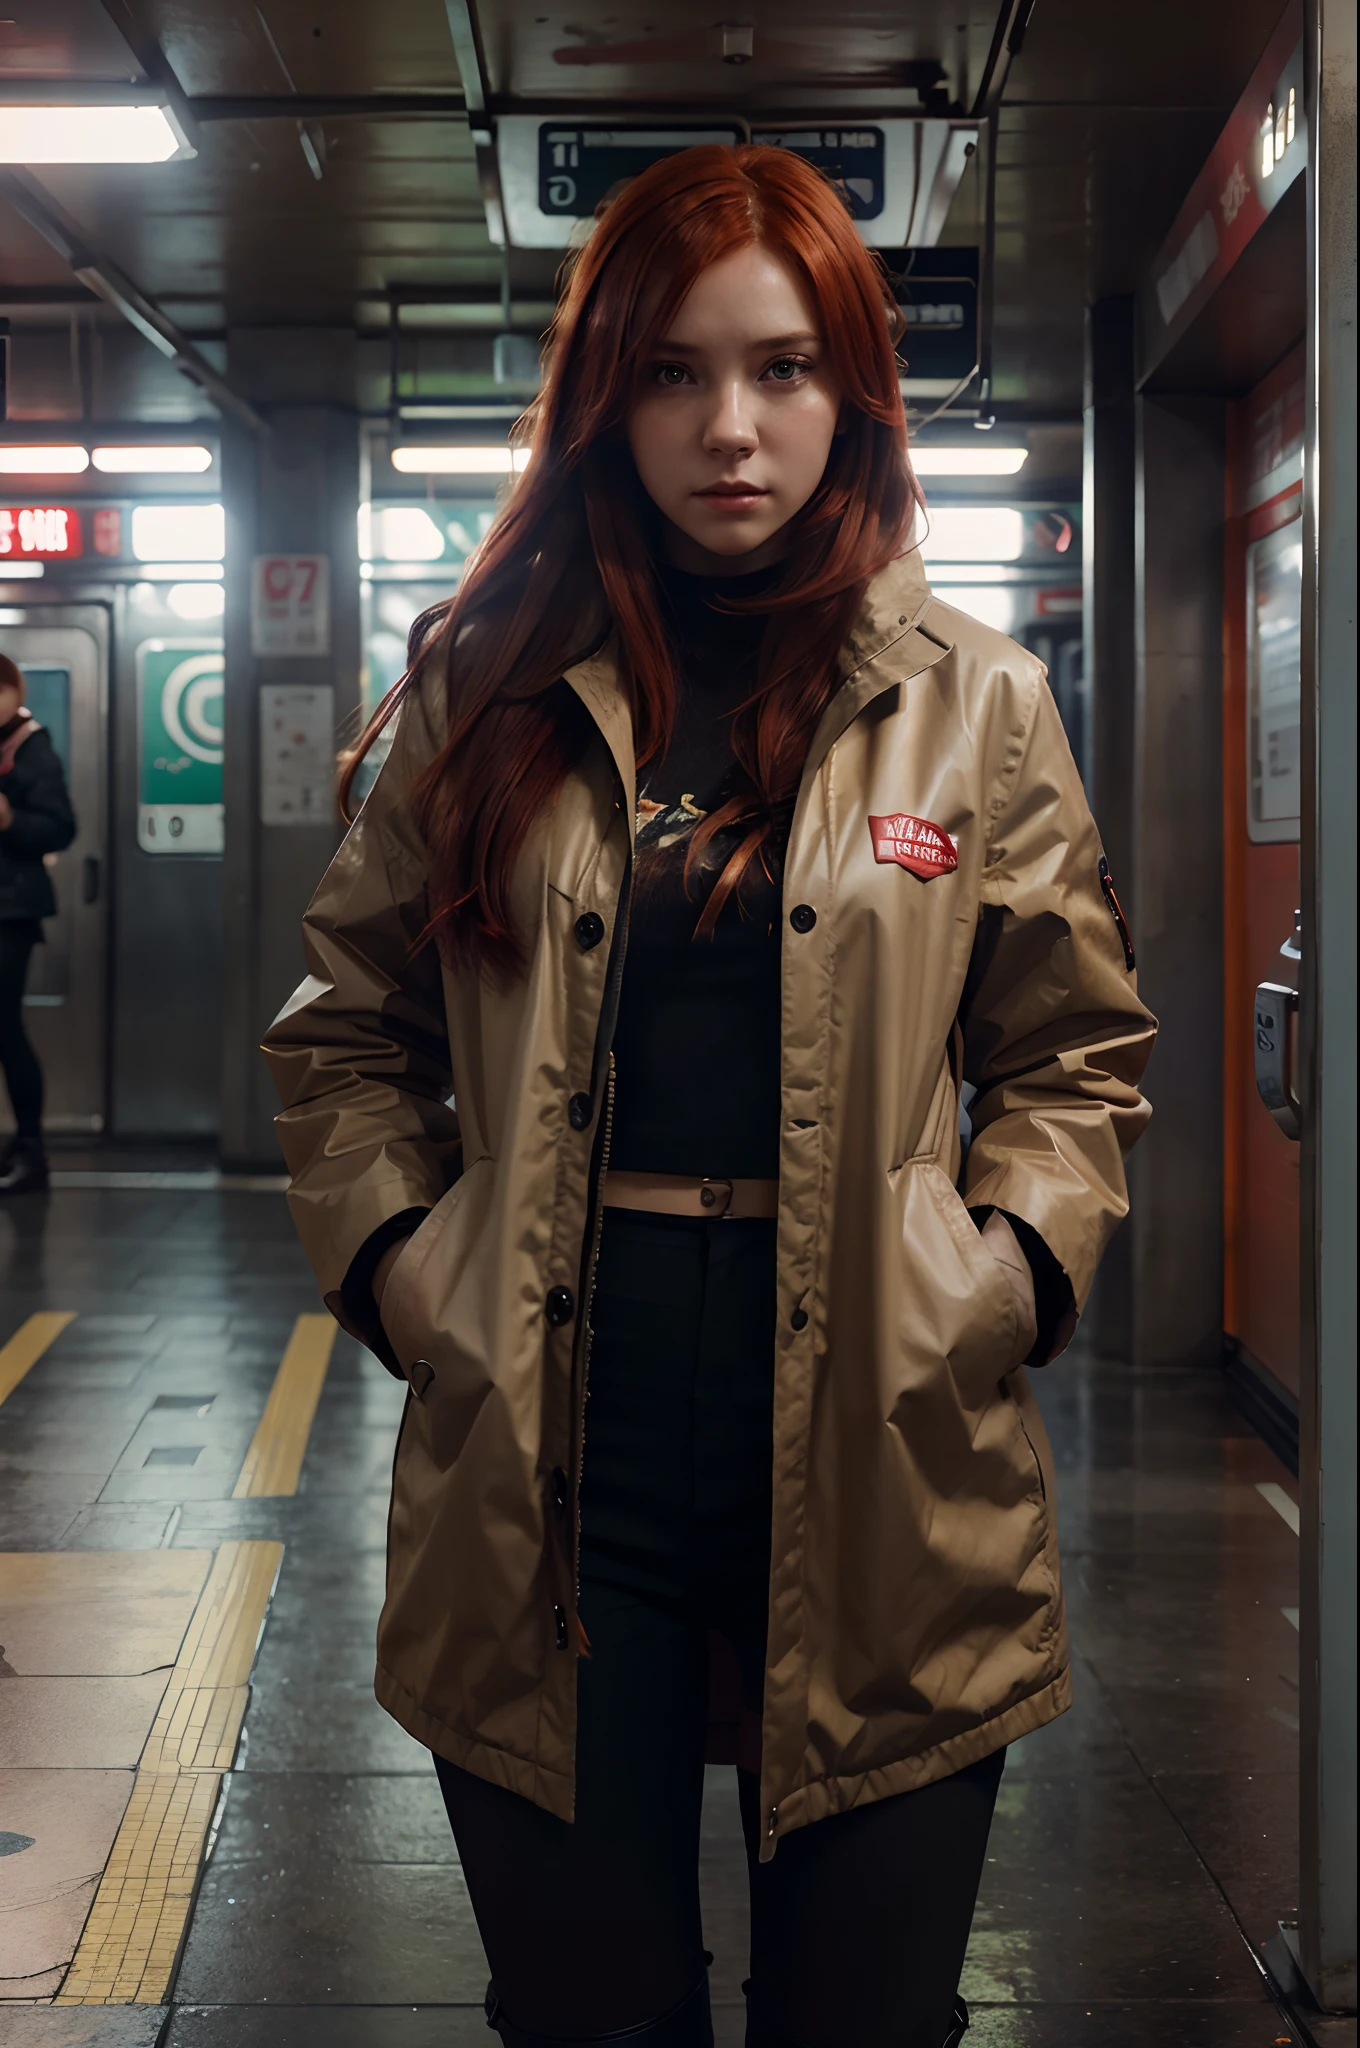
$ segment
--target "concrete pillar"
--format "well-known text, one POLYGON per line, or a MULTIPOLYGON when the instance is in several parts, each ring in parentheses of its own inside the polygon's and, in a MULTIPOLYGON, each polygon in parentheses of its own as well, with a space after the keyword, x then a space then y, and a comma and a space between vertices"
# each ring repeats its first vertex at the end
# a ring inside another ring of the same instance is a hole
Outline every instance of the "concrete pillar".
POLYGON ((1162 1026, 1147 1085, 1155 1108, 1152 1123, 1131 1160, 1133 1353, 1136 1362, 1216 1365, 1221 1361, 1223 1221, 1222 682, 1225 408, 1220 397, 1143 395, 1137 402, 1136 591, 1136 686, 1133 731, 1133 897, 1140 989, 1162 1026))
MULTIPOLYGON (((1135 666, 1135 301, 1131 295, 1106 298, 1087 308, 1085 340, 1083 535, 1083 629, 1089 705, 1088 756, 1082 765, 1093 810, 1122 902, 1137 931, 1133 845, 1135 666)), ((1086 1319, 1086 1334, 1100 1353, 1127 1356, 1132 1327, 1132 1229, 1128 1224, 1119 1231, 1107 1251, 1086 1319)))
POLYGON ((278 1103, 258 1049, 262 1032, 305 972, 299 926, 307 902, 341 835, 334 795, 334 759, 341 732, 359 706, 361 650, 356 516, 360 497, 360 430, 353 402, 352 337, 255 331, 230 337, 230 365, 270 423, 267 438, 224 425, 223 472, 227 527, 225 643, 225 837, 222 1158, 230 1169, 278 1171, 281 1159, 271 1124, 278 1103))

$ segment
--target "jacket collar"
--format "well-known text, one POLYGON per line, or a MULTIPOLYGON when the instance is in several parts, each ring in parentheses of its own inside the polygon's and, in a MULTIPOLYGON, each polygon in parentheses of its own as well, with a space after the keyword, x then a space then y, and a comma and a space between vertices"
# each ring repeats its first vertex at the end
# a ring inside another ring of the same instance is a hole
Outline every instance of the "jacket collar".
MULTIPOLYGON (((952 649, 953 641, 934 618, 924 623, 933 599, 919 555, 915 549, 890 563, 871 580, 857 617, 842 648, 839 664, 844 681, 826 708, 810 747, 803 782, 818 768, 832 744, 874 696, 930 667, 952 649)), ((636 771, 630 715, 622 689, 612 641, 607 641, 601 649, 566 671, 565 678, 589 710, 610 750, 624 787, 626 814, 632 827, 636 806, 636 771)))

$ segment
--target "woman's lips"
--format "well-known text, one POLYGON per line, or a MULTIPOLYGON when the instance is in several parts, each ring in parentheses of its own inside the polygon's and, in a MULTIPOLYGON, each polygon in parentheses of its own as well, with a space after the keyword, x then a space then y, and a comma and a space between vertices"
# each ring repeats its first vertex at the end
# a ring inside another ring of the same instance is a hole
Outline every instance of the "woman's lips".
POLYGON ((747 484, 717 484, 695 494, 715 506, 739 509, 749 507, 770 494, 766 489, 747 484))

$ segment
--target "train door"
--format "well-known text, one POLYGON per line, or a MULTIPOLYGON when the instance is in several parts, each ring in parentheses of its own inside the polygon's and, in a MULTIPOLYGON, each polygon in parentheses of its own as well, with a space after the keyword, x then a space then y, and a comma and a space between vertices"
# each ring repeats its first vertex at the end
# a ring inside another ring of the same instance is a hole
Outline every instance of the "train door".
POLYGON ((103 606, 64 606, 13 610, 0 614, 0 646, 24 671, 28 708, 48 731, 65 768, 79 829, 71 847, 49 858, 58 904, 57 915, 44 925, 44 944, 34 950, 26 998, 26 1023, 43 1065, 46 1079, 45 1122, 49 1130, 82 1133, 101 1132, 106 1118, 107 845, 105 745, 108 685, 108 616, 103 606))
POLYGON ((1300 1373, 1299 1156, 1292 1044, 1297 995, 1300 809, 1300 635, 1302 575, 1302 448, 1305 368, 1300 345, 1232 413, 1229 460, 1224 683, 1225 911, 1225 1325, 1234 1377, 1256 1405, 1276 1406, 1296 1429, 1300 1373))

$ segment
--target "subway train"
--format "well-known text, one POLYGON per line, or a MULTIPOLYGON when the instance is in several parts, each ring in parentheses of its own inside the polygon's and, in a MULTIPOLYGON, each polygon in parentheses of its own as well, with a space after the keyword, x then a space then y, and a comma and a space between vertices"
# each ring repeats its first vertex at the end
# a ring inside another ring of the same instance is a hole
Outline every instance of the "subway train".
MULTIPOLYGON (((1100 840, 1100 896, 1159 1036, 1144 1085, 1153 1116, 1128 1166, 1128 1199, 1070 1350, 1031 1376, 1049 1436, 1072 1641, 1073 1710, 1008 1748, 950 2040, 1013 2048, 1355 2042, 1355 17, 1339 0, 1215 0, 1129 12, 1063 0, 741 9, 720 22, 686 3, 536 16, 498 0, 305 7, 300 0, 18 0, 0 27, 0 641, 70 791, 75 836, 41 857, 56 897, 4 1027, 42 1066, 44 1172, 0 1202, 0 2041, 170 2048, 425 2048, 492 2038, 550 2043, 488 2001, 484 1901, 452 1842, 428 1750, 371 1697, 393 1455, 419 1386, 311 1275, 289 1219, 276 1092, 259 1046, 304 979, 303 913, 348 830, 336 776, 531 471, 544 338, 612 204, 654 166, 711 144, 773 148, 823 174, 886 294, 918 496, 909 541, 935 599, 1040 665, 1100 840)), ((712 2031, 663 2037, 767 2048, 894 2048, 887 2035, 765 2032, 746 1996, 751 1907, 732 1759, 708 1764, 697 1858, 712 2031)), ((350 800, 363 802, 394 742, 389 722, 365 756, 350 800)), ((0 798, 31 727, 0 722, 0 798)), ((23 1137, 0 1090, 0 1159, 23 1137)), ((0 937, 9 828, 0 809, 0 937)))

